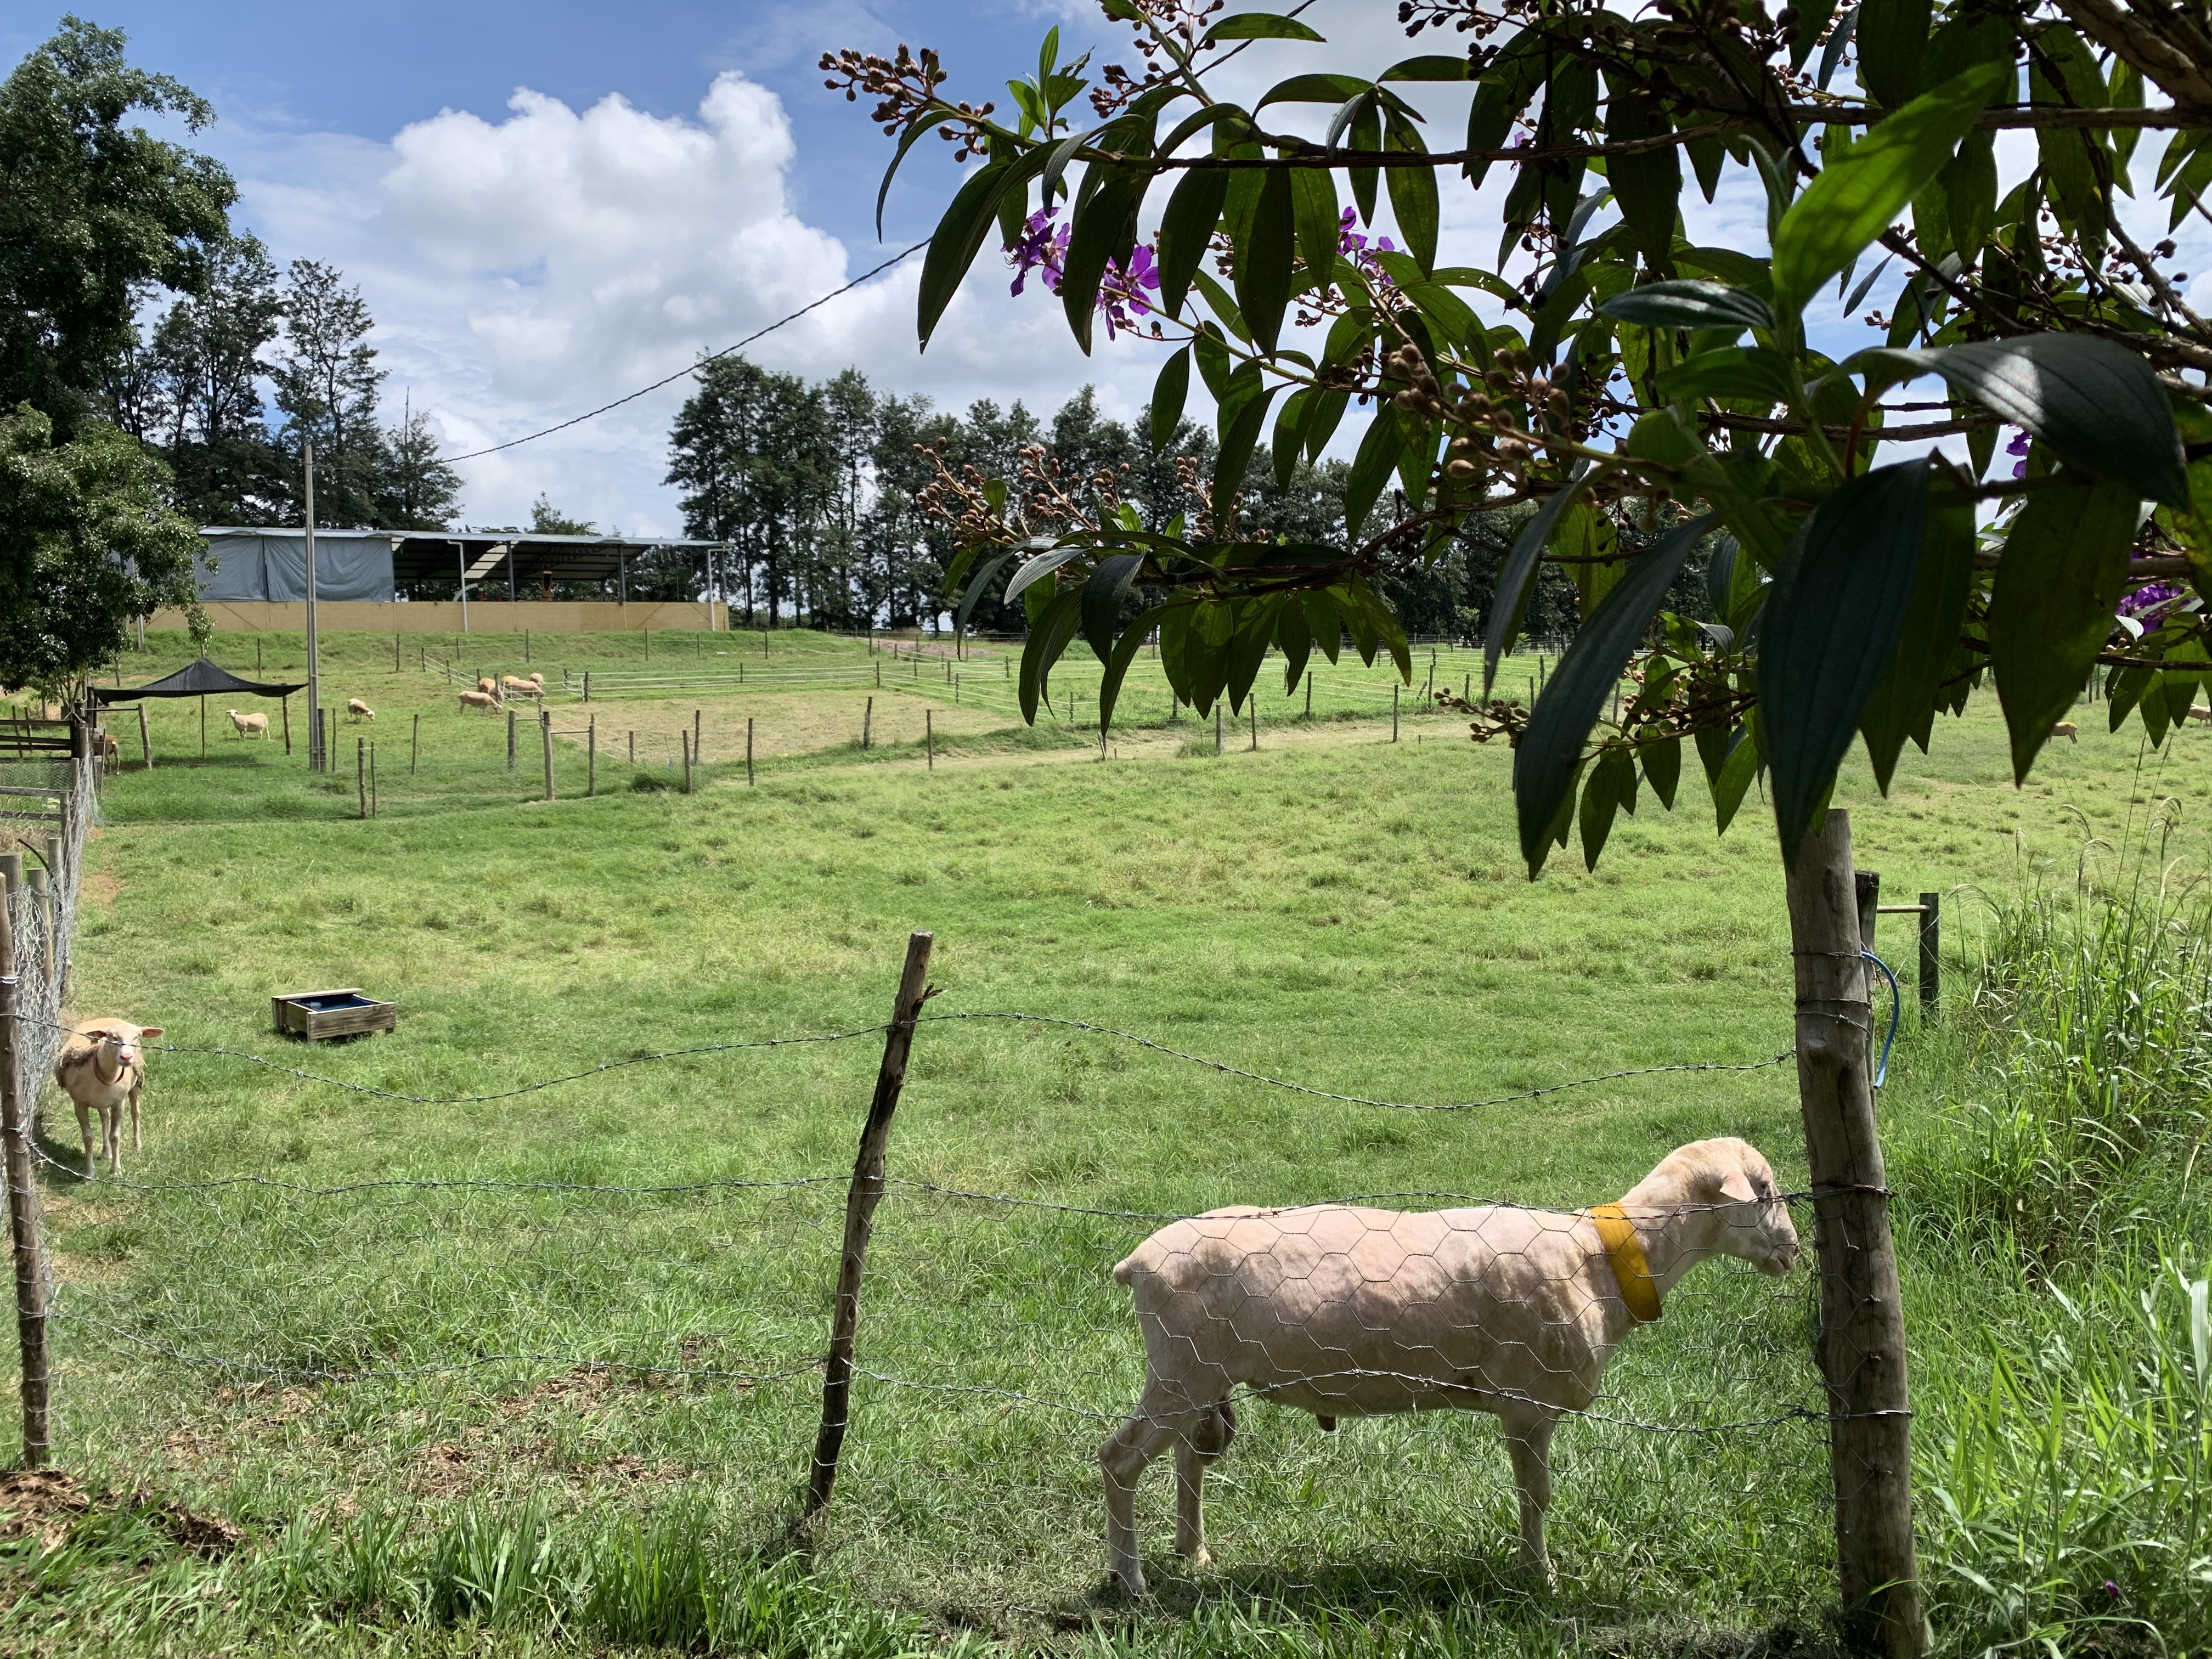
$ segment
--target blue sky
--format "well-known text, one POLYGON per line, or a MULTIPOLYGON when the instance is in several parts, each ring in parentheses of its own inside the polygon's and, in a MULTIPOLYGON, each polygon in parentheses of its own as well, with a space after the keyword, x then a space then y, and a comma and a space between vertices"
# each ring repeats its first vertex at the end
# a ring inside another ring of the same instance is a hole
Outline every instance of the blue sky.
MULTIPOLYGON (((238 222, 261 235, 278 258, 316 258, 344 269, 372 305, 392 402, 426 411, 452 454, 514 438, 652 382, 842 284, 885 256, 872 225, 875 188, 891 148, 857 106, 824 89, 816 64, 823 50, 937 46, 957 97, 1005 100, 1003 80, 1030 67, 1045 30, 1061 27, 1064 59, 1097 46, 1098 63, 1134 60, 1126 34, 1085 0, 790 0, 711 7, 680 0, 631 0, 618 7, 565 0, 345 0, 307 7, 263 0, 100 0, 87 15, 128 33, 135 63, 176 76, 214 102, 219 120, 191 142, 224 160, 241 185, 238 222)), ((1126 336, 1083 358, 1039 284, 1017 301, 988 248, 925 356, 915 349, 913 316, 918 258, 752 348, 757 361, 818 379, 857 364, 880 388, 959 407, 983 396, 1048 411, 1088 381, 1109 414, 1131 416, 1146 401, 1164 349, 1126 336)), ((552 439, 463 465, 465 517, 479 525, 517 522, 541 492, 568 514, 634 532, 678 528, 675 495, 662 484, 668 422, 685 392, 681 383, 552 439)), ((1283 75, 1321 67, 1371 74, 1409 52, 1451 49, 1433 34, 1412 46, 1395 24, 1395 0, 1319 0, 1303 15, 1329 38, 1325 48, 1257 43, 1225 72, 1222 89, 1248 99, 1283 75)), ((954 185, 949 148, 930 138, 917 149, 890 200, 884 239, 895 249, 926 236, 954 185)), ((1443 262, 1491 265, 1508 170, 1498 167, 1480 193, 1444 181, 1443 262)), ((1682 209, 1693 240, 1755 250, 1765 246, 1764 198, 1739 174, 1708 205, 1686 190, 1682 209)), ((0 12, 0 50, 10 63, 48 34, 59 15, 9 0, 0 12)), ((1816 341, 1839 356, 1875 340, 1831 300, 1812 316, 1816 341)), ((1449 143, 1466 94, 1425 88, 1438 145, 1449 143)), ((1998 143, 2006 187, 2033 164, 2033 140, 2008 133, 1998 143)), ((2212 269, 2207 237, 2185 230, 2187 268, 2212 269)), ((2146 242, 2166 229, 2138 206, 2127 215, 2146 242)), ((2155 165, 2152 135, 2134 165, 2143 180, 2155 165)), ((1871 303, 1889 304, 1896 272, 1871 303)))

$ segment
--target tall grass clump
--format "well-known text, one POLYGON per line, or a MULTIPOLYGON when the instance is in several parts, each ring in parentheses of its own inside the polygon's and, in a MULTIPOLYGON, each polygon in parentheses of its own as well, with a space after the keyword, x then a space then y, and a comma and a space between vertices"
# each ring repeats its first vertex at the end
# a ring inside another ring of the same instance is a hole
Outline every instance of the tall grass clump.
POLYGON ((2212 1650, 2212 1309, 2208 1308, 2205 1143, 2212 1108, 2212 890, 2153 834, 2120 857, 2083 855, 2073 883, 1995 899, 1965 997, 1929 1047, 1936 1099, 1898 1139, 1893 1170, 1914 1305, 1922 1565, 1938 1641, 1947 1652, 2179 1654, 2212 1650))
POLYGON ((1966 1048, 1966 1086, 1948 1103, 1946 1132, 1911 1158, 1920 1219, 1978 1248, 2008 1239, 2035 1268, 2107 1253, 2154 1255, 2212 1176, 2202 1158, 2212 1121, 2212 887, 2143 848, 2105 875, 2085 856, 2075 882, 2062 891, 2043 887, 1995 902, 1968 1000, 1954 1017, 1966 1048))

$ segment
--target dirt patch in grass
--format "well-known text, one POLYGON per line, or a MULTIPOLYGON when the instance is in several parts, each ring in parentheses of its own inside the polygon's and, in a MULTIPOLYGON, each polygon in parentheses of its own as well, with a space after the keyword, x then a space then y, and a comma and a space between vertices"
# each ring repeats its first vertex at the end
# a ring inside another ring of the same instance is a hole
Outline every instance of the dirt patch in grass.
POLYGON ((174 1500, 138 1491, 120 1500, 88 1492, 66 1470, 0 1471, 0 1540, 13 1540, 35 1536, 46 1549, 59 1547, 76 1524, 99 1510, 129 1510, 142 1514, 183 1548, 210 1557, 226 1555, 243 1543, 244 1534, 235 1524, 219 1517, 201 1515, 174 1500))

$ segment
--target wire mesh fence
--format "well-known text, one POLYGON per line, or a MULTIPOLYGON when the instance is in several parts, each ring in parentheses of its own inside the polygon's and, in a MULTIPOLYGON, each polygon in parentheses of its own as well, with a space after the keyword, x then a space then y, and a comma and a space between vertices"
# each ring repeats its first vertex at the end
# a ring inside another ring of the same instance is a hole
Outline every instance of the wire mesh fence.
MULTIPOLYGON (((1164 1610, 1212 1601, 1370 1610, 1423 1607, 1441 1597, 1557 1598, 1561 1617, 1635 1617, 1696 1604, 1788 1617, 1830 1595, 1824 1392, 1808 1354, 1816 1310, 1806 1274, 1784 1275, 1808 1194, 1782 1192, 1764 1158, 1739 1142, 1706 1142, 1626 1196, 1624 1212, 1540 1210, 1448 1189, 1338 1195, 1250 1192, 1231 1210, 1125 1207, 1036 1192, 975 1190, 905 1173, 895 1136, 887 1169, 679 1181, 406 1176, 321 1184, 254 1169, 198 1181, 81 1170, 64 1148, 38 1145, 42 1179, 80 1207, 52 1292, 58 1443, 220 1443, 233 1470, 284 1460, 285 1475, 416 1502, 518 1498, 558 1486, 592 1502, 706 1489, 768 1535, 793 1519, 823 1412, 824 1346, 854 1247, 853 1206, 868 1201, 842 1484, 809 1539, 823 1569, 890 1606, 969 1609, 998 1620, 1062 1620, 1094 1608, 1110 1561, 1120 1596, 1144 1588, 1164 1610), (134 1240, 136 1272, 102 1271, 103 1236, 134 1240)), ((1474 1111, 1641 1073, 1632 1071, 1459 1102, 1413 1103, 1299 1084, 1094 1022, 1014 1011, 956 1009, 864 1027, 643 1053, 483 1096, 419 1096, 367 1087, 261 1055, 201 1045, 165 1050, 321 1081, 415 1106, 484 1107, 623 1067, 732 1051, 908 1037, 938 1042, 986 1020, 1069 1030, 1302 1096, 1384 1109, 1474 1111)), ((1645 1071, 1767 1067, 1759 1062, 1682 1062, 1645 1071)))

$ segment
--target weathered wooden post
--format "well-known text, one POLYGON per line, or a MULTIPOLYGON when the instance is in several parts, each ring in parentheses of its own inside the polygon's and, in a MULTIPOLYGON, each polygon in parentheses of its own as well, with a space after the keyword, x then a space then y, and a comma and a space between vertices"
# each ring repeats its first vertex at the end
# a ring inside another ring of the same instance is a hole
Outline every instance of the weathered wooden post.
POLYGON ((592 714, 587 720, 587 798, 596 797, 596 715, 592 714))
POLYGON ((1940 894, 1925 891, 1919 896, 1921 909, 1918 934, 1918 997, 1923 1018, 1932 1017, 1937 1009, 1940 985, 1940 894))
POLYGON ((550 709, 541 708, 540 718, 544 763, 544 800, 551 803, 556 798, 550 709))
POLYGON ((851 1376, 861 1285, 874 1215, 884 1188, 884 1150, 905 1077, 916 1019, 927 996, 926 982, 933 937, 930 932, 911 933, 873 1097, 861 1134, 848 1195, 823 1388, 822 1418, 813 1455, 805 1516, 807 1524, 816 1523, 830 1500, 849 1418, 851 1376))
POLYGON ((754 717, 748 717, 747 723, 746 753, 746 772, 748 786, 752 787, 755 781, 754 763, 754 717))
POLYGON ((380 805, 378 791, 376 745, 372 740, 368 746, 368 775, 369 814, 372 818, 380 816, 380 805))
POLYGON ((142 743, 142 754, 144 769, 149 770, 153 768, 148 715, 144 703, 141 702, 137 710, 142 743))
POLYGON ((0 854, 0 1139, 4 1139, 4 1160, 15 1275, 23 1427, 23 1463, 27 1469, 44 1468, 49 1461, 48 1411, 50 1379, 46 1346, 47 1310, 40 1226, 39 1196, 33 1171, 30 1100, 21 1066, 19 988, 10 900, 21 882, 21 854, 0 854))
POLYGON ((872 748, 872 696, 866 698, 864 711, 862 747, 865 751, 872 748))
POLYGON ((356 778, 358 805, 358 817, 365 821, 368 816, 367 772, 367 744, 365 738, 356 738, 356 778))
POLYGON ((1903 1315, 1867 1049, 1872 1018, 1846 811, 1831 810, 1821 827, 1807 831, 1786 873, 1794 962, 1796 1058, 1814 1201, 1820 1316, 1815 1357, 1827 1392, 1840 1591, 1848 1626, 1888 1659, 1918 1659, 1929 1640, 1917 1579, 1910 1507, 1910 1412, 1903 1315))
POLYGON ((692 793, 692 753, 690 733, 679 729, 679 738, 682 746, 683 775, 683 793, 687 795, 692 793))
POLYGON ((413 717, 410 741, 410 775, 416 775, 419 767, 419 746, 420 714, 416 713, 413 717))
POLYGON ((1216 717, 1214 739, 1214 753, 1218 757, 1223 751, 1223 727, 1224 724, 1222 705, 1218 699, 1216 704, 1216 717))
POLYGON ((516 750, 517 711, 510 708, 508 714, 507 740, 507 767, 511 773, 516 769, 516 750))
POLYGON ((1396 744, 1400 739, 1399 726, 1400 717, 1400 706, 1399 688, 1395 680, 1392 684, 1392 743, 1396 744))
POLYGON ((933 769, 933 711, 925 708, 925 735, 927 769, 933 769))

